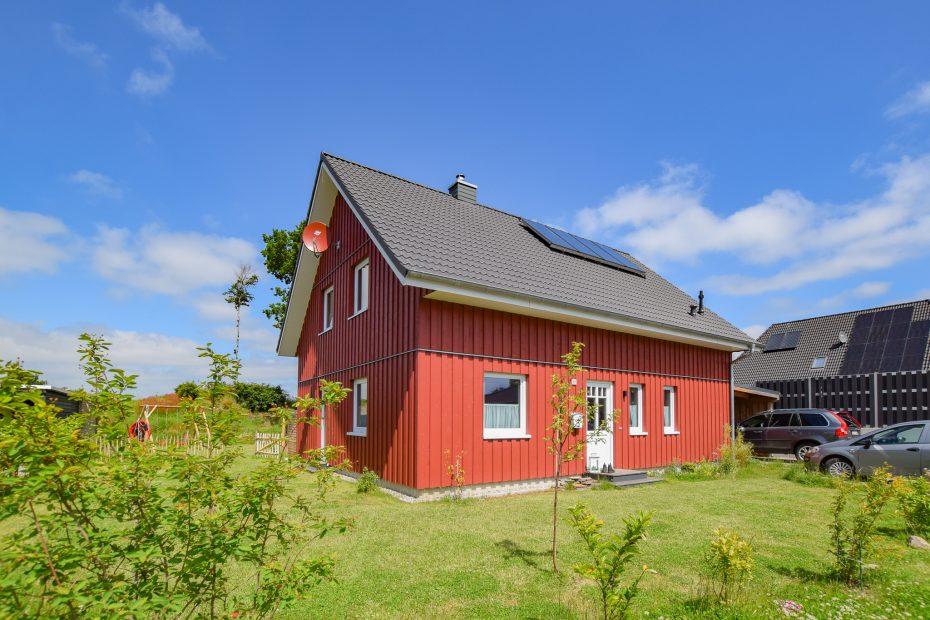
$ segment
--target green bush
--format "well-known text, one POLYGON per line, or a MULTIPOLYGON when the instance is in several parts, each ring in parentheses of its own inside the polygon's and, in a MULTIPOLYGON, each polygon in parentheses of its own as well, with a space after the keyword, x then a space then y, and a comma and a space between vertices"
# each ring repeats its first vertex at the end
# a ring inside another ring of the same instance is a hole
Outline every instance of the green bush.
MULTIPOLYGON (((725 440, 718 450, 719 456, 719 465, 721 473, 732 473, 748 464, 753 455, 753 447, 751 443, 745 441, 741 431, 737 431, 734 441, 730 441, 729 439, 725 440)), ((724 429, 728 439, 731 432, 731 428, 728 424, 724 429)))
POLYGON ((704 557, 704 562, 707 579, 707 590, 720 602, 725 603, 734 600, 739 594, 744 584, 752 578, 754 563, 751 544, 735 531, 719 528, 714 531, 714 536, 704 557))
POLYGON ((817 471, 813 471, 809 469, 802 463, 792 463, 787 466, 782 478, 805 486, 831 488, 836 486, 836 479, 817 471))
POLYGON ((894 482, 895 494, 898 501, 898 512, 904 520, 909 534, 918 535, 926 538, 930 536, 930 469, 922 476, 914 478, 897 477, 894 482))
POLYGON ((847 514, 847 506, 850 496, 857 490, 858 484, 848 481, 837 481, 839 492, 833 503, 833 520, 831 526, 831 537, 834 547, 834 571, 837 577, 850 584, 861 584, 864 579, 863 567, 867 563, 874 546, 873 540, 877 521, 887 503, 894 494, 891 476, 886 468, 880 468, 874 472, 865 485, 865 495, 861 502, 851 515, 847 514))
POLYGON ((178 385, 175 389, 175 394, 180 398, 187 398, 193 400, 200 396, 200 388, 196 382, 192 381, 187 381, 178 385))
POLYGON ((377 474, 366 467, 358 478, 356 490, 359 493, 366 494, 371 493, 379 489, 378 482, 379 482, 379 478, 377 474))
POLYGON ((286 391, 280 386, 260 383, 236 382, 234 386, 235 395, 240 405, 255 413, 267 413, 276 407, 286 407, 292 405, 294 401, 286 391))

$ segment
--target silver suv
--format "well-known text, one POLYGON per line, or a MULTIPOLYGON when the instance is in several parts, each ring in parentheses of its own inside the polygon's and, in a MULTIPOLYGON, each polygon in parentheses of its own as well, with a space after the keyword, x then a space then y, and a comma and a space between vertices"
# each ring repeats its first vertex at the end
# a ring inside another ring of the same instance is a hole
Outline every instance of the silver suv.
POLYGON ((825 409, 781 409, 763 413, 749 418, 739 424, 738 428, 742 431, 744 439, 752 444, 756 452, 793 454, 801 461, 813 447, 848 438, 850 433, 847 423, 833 411, 825 409))

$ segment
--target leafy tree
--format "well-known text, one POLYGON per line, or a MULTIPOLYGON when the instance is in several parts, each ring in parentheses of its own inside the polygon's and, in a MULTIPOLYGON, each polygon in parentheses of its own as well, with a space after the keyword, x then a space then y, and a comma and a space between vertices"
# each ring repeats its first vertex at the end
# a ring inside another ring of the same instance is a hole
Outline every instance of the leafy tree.
POLYGON ((277 407, 285 407, 292 404, 293 400, 287 392, 280 386, 261 383, 237 382, 234 386, 234 391, 239 404, 254 413, 262 413, 271 411, 277 407))
POLYGON ((864 575, 863 568, 874 548, 874 539, 877 521, 885 506, 894 494, 891 475, 885 466, 874 471, 866 483, 864 497, 851 515, 846 514, 849 497, 857 488, 854 482, 846 481, 838 481, 838 493, 833 502, 833 521, 831 525, 831 537, 834 547, 834 573, 841 579, 850 584, 862 585, 864 575))
MULTIPOLYGON (((547 450, 553 457, 553 474, 554 484, 552 526, 552 564, 554 572, 558 572, 558 550, 557 545, 558 523, 558 497, 563 463, 571 462, 583 454, 586 442, 586 435, 572 425, 573 417, 581 416, 584 421, 594 415, 593 407, 588 406, 585 391, 576 389, 571 383, 584 369, 579 365, 584 343, 573 342, 570 351, 561 357, 566 369, 564 375, 554 374, 551 383, 553 391, 551 399, 553 414, 547 429, 547 450)), ((587 424, 581 424, 581 428, 585 428, 587 424)))
POLYGON ((270 234, 262 234, 265 245, 261 252, 264 258, 266 271, 277 279, 283 286, 273 286, 272 291, 278 301, 273 302, 262 312, 274 322, 274 326, 279 329, 283 326, 285 316, 287 300, 302 242, 302 232, 306 222, 302 220, 292 229, 273 229, 270 234))
POLYGON ((236 334, 235 345, 233 355, 238 359, 240 335, 241 312, 241 308, 248 307, 254 298, 254 296, 250 289, 258 282, 259 278, 250 265, 243 264, 239 268, 236 273, 234 281, 224 293, 224 300, 234 306, 236 311, 236 334))
POLYGON ((579 503, 569 509, 570 521, 584 542, 590 557, 590 563, 578 563, 573 567, 577 573, 594 581, 599 589, 603 620, 615 620, 628 617, 629 608, 633 599, 638 592, 638 584, 649 569, 644 565, 640 574, 628 585, 623 587, 621 580, 626 566, 633 558, 640 543, 646 535, 646 529, 651 517, 650 513, 641 513, 624 518, 625 528, 622 534, 614 534, 605 538, 601 531, 604 523, 593 514, 584 504, 579 503))
MULTIPOLYGON (((325 470, 312 497, 295 496, 290 490, 292 479, 306 474, 303 468, 284 459, 267 460, 257 469, 240 477, 230 472, 240 454, 222 441, 234 435, 226 409, 230 379, 237 374, 237 361, 206 346, 200 352, 211 368, 203 391, 190 408, 212 432, 212 448, 205 457, 192 451, 133 441, 106 457, 98 446, 108 438, 88 432, 87 418, 98 420, 98 430, 124 415, 131 376, 113 367, 105 352, 109 343, 92 336, 82 336, 83 366, 88 377, 91 411, 59 419, 37 392, 21 386, 37 384, 37 375, 15 362, 0 362, 0 463, 0 530, 8 532, 0 540, 0 617, 270 617, 333 576, 334 562, 330 556, 301 557, 315 538, 350 527, 350 520, 330 516, 322 508, 330 485, 325 470)), ((344 399, 346 393, 335 383, 307 406, 344 399)), ((337 460, 338 450, 310 452, 310 465, 337 460)))
POLYGON ((178 385, 175 389, 175 393, 179 398, 196 399, 200 394, 200 388, 196 382, 192 381, 187 381, 178 385))

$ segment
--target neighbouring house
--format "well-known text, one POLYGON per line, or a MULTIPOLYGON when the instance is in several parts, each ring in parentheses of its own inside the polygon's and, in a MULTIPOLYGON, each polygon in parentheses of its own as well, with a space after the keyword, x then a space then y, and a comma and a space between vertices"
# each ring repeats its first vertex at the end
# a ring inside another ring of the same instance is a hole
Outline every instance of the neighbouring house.
POLYGON ((300 425, 298 441, 301 451, 326 445, 343 445, 354 470, 373 469, 389 487, 413 496, 451 485, 447 467, 461 454, 466 485, 492 485, 491 492, 540 487, 553 470, 545 439, 551 416, 551 379, 574 340, 584 343, 583 364, 589 370, 577 381, 599 413, 579 434, 596 431, 602 418, 609 423, 605 437, 587 446, 584 458, 567 465, 568 474, 581 474, 585 468, 644 468, 711 457, 722 441, 731 412, 730 361, 733 352, 748 349, 751 338, 628 254, 477 202, 477 187, 459 175, 447 193, 330 155, 321 155, 307 219, 327 224, 329 248, 317 256, 305 247, 300 252, 277 350, 280 355, 298 357, 298 394, 317 393, 320 379, 338 381, 353 390, 348 400, 322 413, 320 426, 300 425))
POLYGON ((734 362, 734 379, 737 384, 772 390, 780 394, 777 407, 817 407, 849 412, 867 426, 877 426, 928 418, 928 392, 930 373, 930 352, 927 347, 930 336, 930 299, 774 324, 759 337, 761 348, 743 355, 734 362))

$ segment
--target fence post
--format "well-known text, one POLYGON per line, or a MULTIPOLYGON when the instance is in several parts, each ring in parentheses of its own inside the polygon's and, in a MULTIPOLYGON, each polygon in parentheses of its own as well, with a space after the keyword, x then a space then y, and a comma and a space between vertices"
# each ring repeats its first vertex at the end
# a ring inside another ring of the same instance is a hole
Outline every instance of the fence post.
POLYGON ((876 428, 880 428, 881 426, 879 419, 879 388, 878 373, 876 372, 872 374, 872 398, 874 423, 876 428))
POLYGON ((808 408, 814 408, 813 401, 812 378, 809 377, 807 381, 808 403, 808 408))

